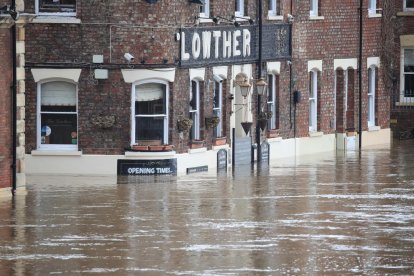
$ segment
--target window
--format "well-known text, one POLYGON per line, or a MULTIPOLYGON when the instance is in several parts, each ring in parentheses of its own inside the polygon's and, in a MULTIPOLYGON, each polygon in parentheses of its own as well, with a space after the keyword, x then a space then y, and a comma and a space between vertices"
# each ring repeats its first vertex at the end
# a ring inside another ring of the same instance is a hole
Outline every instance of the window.
POLYGON ((376 82, 375 80, 376 76, 375 67, 372 67, 368 69, 368 127, 376 126, 375 125, 375 98, 376 82))
POLYGON ((204 4, 200 5, 200 11, 199 16, 202 17, 208 18, 210 14, 210 6, 209 1, 211 0, 204 0, 204 4))
POLYGON ((36 13, 55 14, 72 15, 76 15, 76 0, 36 0, 36 13))
POLYGON ((244 12, 244 0, 235 0, 235 16, 238 16, 243 17, 245 15, 244 12))
POLYGON ((404 0, 404 10, 413 11, 414 11, 414 0, 404 0))
POLYGON ((267 107, 267 111, 270 111, 272 114, 271 118, 268 121, 268 126, 267 124, 268 129, 277 129, 278 127, 278 97, 277 93, 278 89, 278 76, 277 76, 273 74, 269 74, 268 77, 268 94, 267 107))
POLYGON ((376 14, 377 6, 376 7, 377 3, 376 1, 378 0, 368 0, 368 14, 371 15, 376 14))
POLYGON ((404 49, 403 52, 403 82, 402 80, 403 86, 403 96, 406 97, 414 97, 414 48, 412 49, 404 49))
POLYGON ((77 150, 77 96, 77 88, 75 84, 62 81, 50 81, 38 85, 38 98, 37 113, 38 117, 37 128, 37 133, 38 149, 44 149, 71 150, 77 150))
POLYGON ((268 3, 269 8, 268 13, 269 16, 276 16, 280 14, 279 0, 269 0, 268 3))
POLYGON ((222 80, 217 77, 215 77, 213 93, 213 112, 214 116, 217 116, 220 120, 218 125, 214 128, 213 132, 213 136, 216 137, 221 137, 223 136, 222 132, 222 119, 223 121, 222 114, 222 80))
POLYGON ((193 140, 199 140, 200 138, 200 102, 199 98, 200 94, 200 85, 199 81, 195 80, 191 81, 190 102, 190 117, 193 121, 193 124, 190 133, 190 139, 193 140))
POLYGON ((318 16, 318 0, 310 0, 310 16, 318 16))
POLYGON ((132 139, 131 137, 132 144, 148 143, 159 144, 168 144, 168 85, 163 82, 153 81, 136 85, 134 87, 132 103, 132 139))
POLYGON ((317 92, 318 87, 317 80, 318 80, 317 75, 317 71, 311 71, 310 74, 310 85, 309 106, 309 131, 312 132, 316 132, 317 130, 317 112, 318 112, 317 108, 317 104, 318 90, 317 92))

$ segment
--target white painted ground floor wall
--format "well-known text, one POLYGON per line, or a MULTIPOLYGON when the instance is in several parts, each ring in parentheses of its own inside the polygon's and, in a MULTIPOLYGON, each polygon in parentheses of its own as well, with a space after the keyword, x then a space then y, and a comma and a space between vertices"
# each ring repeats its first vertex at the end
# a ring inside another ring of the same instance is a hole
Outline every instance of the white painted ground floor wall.
MULTIPOLYGON (((117 159, 139 159, 148 160, 177 158, 177 174, 182 175, 186 174, 187 168, 192 168, 202 166, 208 166, 208 170, 215 170, 217 165, 217 151, 225 148, 228 152, 228 160, 231 160, 231 149, 227 144, 225 146, 215 147, 211 150, 202 149, 190 150, 188 153, 178 154, 174 151, 157 153, 151 152, 128 152, 124 155, 87 155, 80 152, 60 152, 34 151, 30 154, 26 154, 26 175, 69 175, 86 176, 90 175, 95 176, 116 176, 117 172, 117 159)), ((301 157, 305 158, 315 154, 327 152, 335 152, 339 143, 346 143, 346 137, 334 134, 324 135, 321 133, 310 137, 290 139, 273 138, 268 140, 270 147, 270 163, 277 162, 282 159, 293 158, 299 161, 301 157)), ((377 129, 379 130, 363 132, 363 148, 376 145, 391 145, 391 134, 390 129, 377 129)), ((346 149, 349 150, 357 150, 358 146, 357 142, 353 144, 354 149, 346 149)), ((358 141, 357 135, 354 140, 358 141)))

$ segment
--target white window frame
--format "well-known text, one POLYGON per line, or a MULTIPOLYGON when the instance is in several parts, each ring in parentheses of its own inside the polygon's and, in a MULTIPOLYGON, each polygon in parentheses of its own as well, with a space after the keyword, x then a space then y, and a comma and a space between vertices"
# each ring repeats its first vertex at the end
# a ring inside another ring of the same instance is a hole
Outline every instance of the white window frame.
POLYGON ((53 13, 43 12, 40 11, 40 5, 39 1, 41 0, 35 0, 35 13, 40 15, 44 15, 61 16, 76 16, 76 13, 78 1, 76 1, 76 3, 75 12, 57 12, 53 13))
POLYGON ((404 0, 403 10, 406 11, 414 11, 414 7, 411 7, 407 8, 407 5, 406 0, 404 0))
POLYGON ((406 97, 405 94, 405 75, 413 75, 414 73, 414 72, 408 72, 406 73, 404 68, 405 60, 405 50, 410 50, 414 51, 414 46, 412 47, 407 47, 401 48, 401 65, 400 70, 401 74, 400 79, 400 102, 401 104, 405 104, 409 103, 410 105, 414 105, 414 96, 412 97, 406 97))
POLYGON ((242 17, 246 16, 245 15, 244 6, 244 0, 234 0, 236 1, 235 4, 235 16, 242 17))
POLYGON ((278 0, 269 0, 268 3, 269 3, 268 12, 268 16, 277 16, 279 12, 277 9, 277 4, 278 0))
POLYGON ((67 79, 53 78, 54 79, 49 79, 41 81, 37 83, 37 109, 36 130, 37 150, 53 150, 58 151, 56 150, 69 151, 78 151, 78 142, 75 144, 41 144, 41 128, 42 127, 41 120, 41 114, 76 114, 77 118, 77 128, 76 132, 78 133, 79 124, 78 107, 78 87, 77 83, 67 79), (56 81, 60 82, 64 82, 74 84, 76 88, 75 92, 76 94, 76 112, 41 112, 41 97, 42 91, 41 89, 43 84, 51 82, 56 82, 56 81))
POLYGON ((268 95, 272 96, 270 101, 270 97, 267 97, 267 110, 272 112, 272 116, 268 122, 268 129, 276 129, 277 126, 276 121, 276 108, 277 102, 276 93, 277 89, 276 84, 277 86, 276 78, 276 74, 268 74, 268 88, 272 88, 273 89, 268 89, 268 95), (271 107, 269 110, 269 106, 271 107))
POLYGON ((214 137, 221 137, 223 136, 222 125, 223 118, 222 105, 222 93, 223 87, 222 80, 219 76, 214 76, 215 81, 214 79, 213 97, 217 94, 216 88, 218 84, 218 104, 215 108, 213 104, 213 113, 217 116, 219 117, 219 122, 217 126, 215 128, 215 132, 216 136, 214 137))
POLYGON ((163 140, 164 144, 169 144, 168 137, 168 133, 169 103, 169 84, 168 82, 156 79, 148 79, 150 80, 140 81, 134 82, 132 86, 131 101, 131 146, 136 144, 136 117, 159 117, 164 116, 163 126, 164 130, 163 135, 163 140), (136 115, 135 105, 136 93, 136 86, 138 86, 147 83, 157 83, 162 84, 166 86, 166 92, 164 102, 165 100, 165 114, 138 115, 136 115))
POLYGON ((376 14, 377 10, 377 4, 376 0, 368 0, 368 13, 369 15, 373 15, 376 14))
POLYGON ((310 0, 310 10, 309 15, 312 17, 318 17, 319 9, 319 7, 318 0, 310 0))
POLYGON ((376 79, 376 68, 375 66, 371 66, 368 70, 368 98, 367 111, 368 127, 372 127, 375 126, 375 101, 376 79))
POLYGON ((189 112, 192 113, 193 123, 191 131, 192 139, 193 140, 199 140, 200 138, 200 81, 196 79, 194 79, 190 81, 190 90, 189 88, 190 94, 190 100, 192 96, 192 82, 196 82, 196 94, 195 92, 196 98, 196 109, 191 109, 191 105, 189 105, 190 109, 189 112))
POLYGON ((204 0, 204 4, 200 5, 200 11, 199 15, 200 17, 209 18, 210 16, 210 0, 204 0), (202 12, 202 9, 204 9, 204 12, 202 12))
POLYGON ((317 81, 318 71, 316 70, 312 70, 311 72, 310 70, 311 76, 311 80, 309 96, 309 132, 317 132, 317 118, 318 108, 317 104, 318 94, 318 89, 317 91, 318 85, 317 81), (311 92, 313 91, 314 93, 311 92))

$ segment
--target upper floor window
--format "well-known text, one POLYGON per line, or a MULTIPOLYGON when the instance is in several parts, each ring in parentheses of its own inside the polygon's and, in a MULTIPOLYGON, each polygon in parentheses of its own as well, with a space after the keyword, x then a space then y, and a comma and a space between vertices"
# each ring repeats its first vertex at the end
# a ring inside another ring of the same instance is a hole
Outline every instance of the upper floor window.
POLYGON ((377 6, 377 0, 369 0, 368 3, 368 14, 371 15, 376 14, 377 6))
POLYGON ((36 13, 54 14, 69 15, 76 15, 76 0, 36 0, 35 4, 36 6, 36 13))
POLYGON ((268 7, 269 5, 268 15, 271 16, 275 16, 280 15, 280 11, 279 2, 281 1, 277 0, 269 0, 268 7))
POLYGON ((204 0, 204 4, 200 5, 200 11, 199 15, 200 17, 204 17, 208 18, 210 15, 210 0, 204 0))
POLYGON ((268 92, 267 107, 267 111, 270 111, 272 115, 271 116, 268 121, 268 129, 277 129, 279 124, 278 123, 278 94, 277 96, 278 88, 278 76, 273 74, 269 74, 268 77, 268 92))
POLYGON ((168 85, 163 82, 153 81, 151 82, 134 85, 132 104, 132 121, 131 144, 149 143, 154 145, 159 144, 168 144, 168 85))
POLYGON ((317 123, 318 117, 317 119, 318 109, 318 104, 317 106, 318 100, 318 82, 317 84, 318 79, 317 74, 318 76, 317 71, 311 71, 310 74, 310 84, 309 105, 309 131, 311 132, 315 132, 318 130, 317 123))
POLYGON ((376 126, 375 125, 375 112, 376 114, 375 105, 375 101, 376 81, 376 71, 374 66, 373 66, 368 69, 368 120, 368 127, 376 126))
POLYGON ((219 124, 214 128, 213 133, 214 137, 221 137, 223 136, 222 131, 223 133, 222 126, 222 120, 223 122, 222 113, 222 91, 223 87, 222 83, 222 79, 217 76, 215 76, 214 86, 213 93, 213 115, 219 118, 219 124))
POLYGON ((244 0, 235 0, 235 16, 237 16, 241 17, 245 16, 244 11, 244 0))
POLYGON ((318 11, 319 13, 318 8, 319 10, 318 0, 310 0, 310 16, 318 16, 318 11))
POLYGON ((414 0, 404 0, 404 10, 413 11, 414 11, 414 0))
POLYGON ((62 81, 50 81, 38 85, 37 114, 37 139, 38 149, 77 150, 77 131, 78 126, 77 91, 77 86, 73 83, 62 81))
POLYGON ((402 85, 402 93, 404 98, 408 98, 411 100, 414 95, 414 48, 408 48, 404 49, 403 50, 403 56, 402 60, 403 64, 402 73, 403 74, 401 83, 402 85))
POLYGON ((192 127, 190 133, 190 139, 193 140, 199 140, 200 138, 200 82, 196 80, 192 80, 191 83, 190 100, 190 104, 189 108, 190 116, 193 122, 192 127))

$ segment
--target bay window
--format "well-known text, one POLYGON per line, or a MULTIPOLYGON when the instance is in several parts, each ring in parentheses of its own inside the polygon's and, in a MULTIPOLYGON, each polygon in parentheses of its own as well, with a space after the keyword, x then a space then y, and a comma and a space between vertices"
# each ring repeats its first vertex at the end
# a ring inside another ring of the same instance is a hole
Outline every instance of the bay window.
POLYGON ((134 88, 132 102, 132 139, 131 137, 132 144, 168 144, 168 84, 163 82, 153 81, 135 85, 134 88))
POLYGON ((38 84, 37 113, 37 144, 38 149, 63 150, 76 150, 77 148, 78 117, 77 98, 77 86, 73 83, 62 81, 50 81, 38 84))

